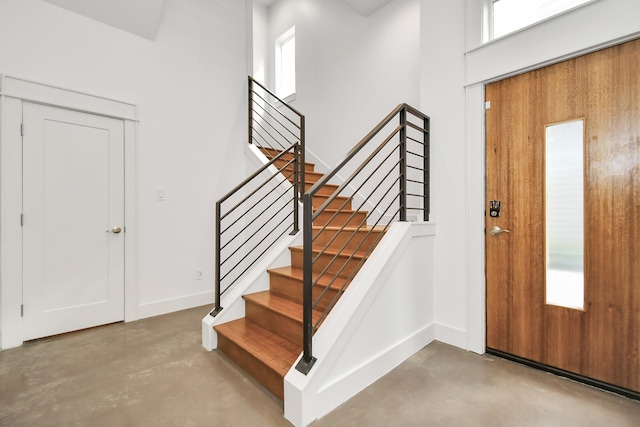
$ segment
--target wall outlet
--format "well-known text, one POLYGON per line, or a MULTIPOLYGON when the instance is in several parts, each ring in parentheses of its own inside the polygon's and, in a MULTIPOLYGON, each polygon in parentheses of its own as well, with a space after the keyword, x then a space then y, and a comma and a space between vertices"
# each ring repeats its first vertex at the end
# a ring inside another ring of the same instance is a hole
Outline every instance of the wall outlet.
POLYGON ((203 270, 201 269, 196 269, 195 272, 195 280, 202 280, 203 278, 203 270))

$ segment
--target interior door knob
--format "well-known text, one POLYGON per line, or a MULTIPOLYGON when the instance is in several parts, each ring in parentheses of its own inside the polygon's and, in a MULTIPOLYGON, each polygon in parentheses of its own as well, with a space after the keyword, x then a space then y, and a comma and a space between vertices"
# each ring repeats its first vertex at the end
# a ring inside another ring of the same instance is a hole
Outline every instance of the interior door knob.
POLYGON ((498 226, 493 226, 490 232, 492 236, 496 236, 502 233, 510 233, 510 231, 505 229, 502 229, 498 226))
POLYGON ((120 233, 122 231, 120 227, 114 227, 112 230, 113 233, 116 234, 120 233))

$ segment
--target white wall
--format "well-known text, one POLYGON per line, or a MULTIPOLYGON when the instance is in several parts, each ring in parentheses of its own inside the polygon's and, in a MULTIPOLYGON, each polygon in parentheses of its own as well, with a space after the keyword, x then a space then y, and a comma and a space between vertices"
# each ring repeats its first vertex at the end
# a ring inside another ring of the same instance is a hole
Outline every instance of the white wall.
MULTIPOLYGON (((419 99, 419 0, 396 0, 367 17, 362 16, 342 0, 280 0, 269 8, 269 54, 272 59, 275 39, 292 26, 296 26, 296 97, 291 105, 306 116, 307 146, 310 151, 329 166, 335 165, 346 153, 398 104, 405 102, 417 106, 419 99)), ((268 82, 273 87, 273 70, 268 82)))
POLYGON ((0 4, 0 73, 11 75, 130 102, 137 105, 139 114, 138 139, 138 213, 139 244, 138 315, 142 317, 208 303, 213 300, 214 248, 214 204, 216 199, 242 179, 243 171, 243 149, 246 130, 247 16, 245 2, 218 0, 166 0, 161 23, 155 42, 125 32, 38 0, 2 0, 0 4), (155 201, 157 188, 165 189, 166 201, 155 201), (204 269, 204 281, 195 280, 195 268, 204 269))
MULTIPOLYGON (((253 68, 252 77, 262 84, 266 85, 268 76, 269 64, 269 46, 273 46, 269 42, 268 34, 269 14, 268 9, 265 5, 258 1, 253 1, 252 20, 253 40, 252 48, 253 68)), ((271 89, 275 89, 273 86, 271 89)))
POLYGON ((435 280, 436 322, 447 327, 439 332, 454 332, 444 334, 436 332, 436 338, 478 352, 484 352, 485 299, 484 293, 484 83, 640 36, 640 3, 635 0, 599 0, 568 13, 481 46, 481 27, 482 2, 475 0, 421 0, 422 49, 421 54, 421 108, 432 115, 432 183, 434 190, 432 206, 438 225, 435 280))
POLYGON ((466 348, 466 324, 467 308, 465 303, 466 265, 467 258, 465 236, 466 207, 465 154, 465 124, 464 120, 465 96, 464 84, 465 12, 464 0, 450 0, 445 2, 437 0, 423 0, 420 7, 421 25, 421 93, 420 108, 431 116, 431 204, 432 218, 438 225, 435 255, 435 297, 436 339, 466 348))

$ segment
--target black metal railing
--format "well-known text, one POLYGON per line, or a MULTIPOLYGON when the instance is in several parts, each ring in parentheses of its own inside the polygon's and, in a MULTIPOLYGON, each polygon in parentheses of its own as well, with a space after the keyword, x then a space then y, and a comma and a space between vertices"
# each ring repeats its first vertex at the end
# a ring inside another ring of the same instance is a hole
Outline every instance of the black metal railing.
MULTIPOLYGON (((288 148, 292 145, 297 144, 301 147, 300 154, 303 165, 304 161, 305 117, 256 80, 249 76, 248 81, 249 96, 248 109, 248 140, 250 144, 254 144, 262 149, 268 157, 288 148)), ((303 167, 301 172, 305 172, 303 167)))
POLYGON ((388 228, 396 221, 419 220, 429 221, 429 117, 407 104, 400 104, 348 153, 343 161, 314 184, 303 196, 303 357, 295 368, 307 374, 315 362, 312 351, 313 335, 388 228), (342 183, 334 186, 329 181, 338 177, 342 183))
POLYGON ((269 161, 216 202, 215 307, 210 314, 215 317, 222 309, 221 296, 230 289, 285 235, 299 232, 299 201, 304 187, 299 187, 304 181, 304 150, 305 118, 257 81, 248 77, 248 142, 258 147, 269 161))

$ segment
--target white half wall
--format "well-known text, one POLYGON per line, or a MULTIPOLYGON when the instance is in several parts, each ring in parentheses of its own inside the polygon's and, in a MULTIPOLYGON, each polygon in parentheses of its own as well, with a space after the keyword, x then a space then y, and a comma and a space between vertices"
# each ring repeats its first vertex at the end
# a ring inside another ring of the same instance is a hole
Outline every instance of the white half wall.
POLYGON ((329 412, 394 368, 433 340, 435 332, 434 315, 433 276, 435 224, 424 222, 398 222, 393 225, 333 309, 313 338, 313 355, 318 359, 307 376, 292 368, 285 377, 284 386, 285 417, 296 426, 305 426, 329 412))

